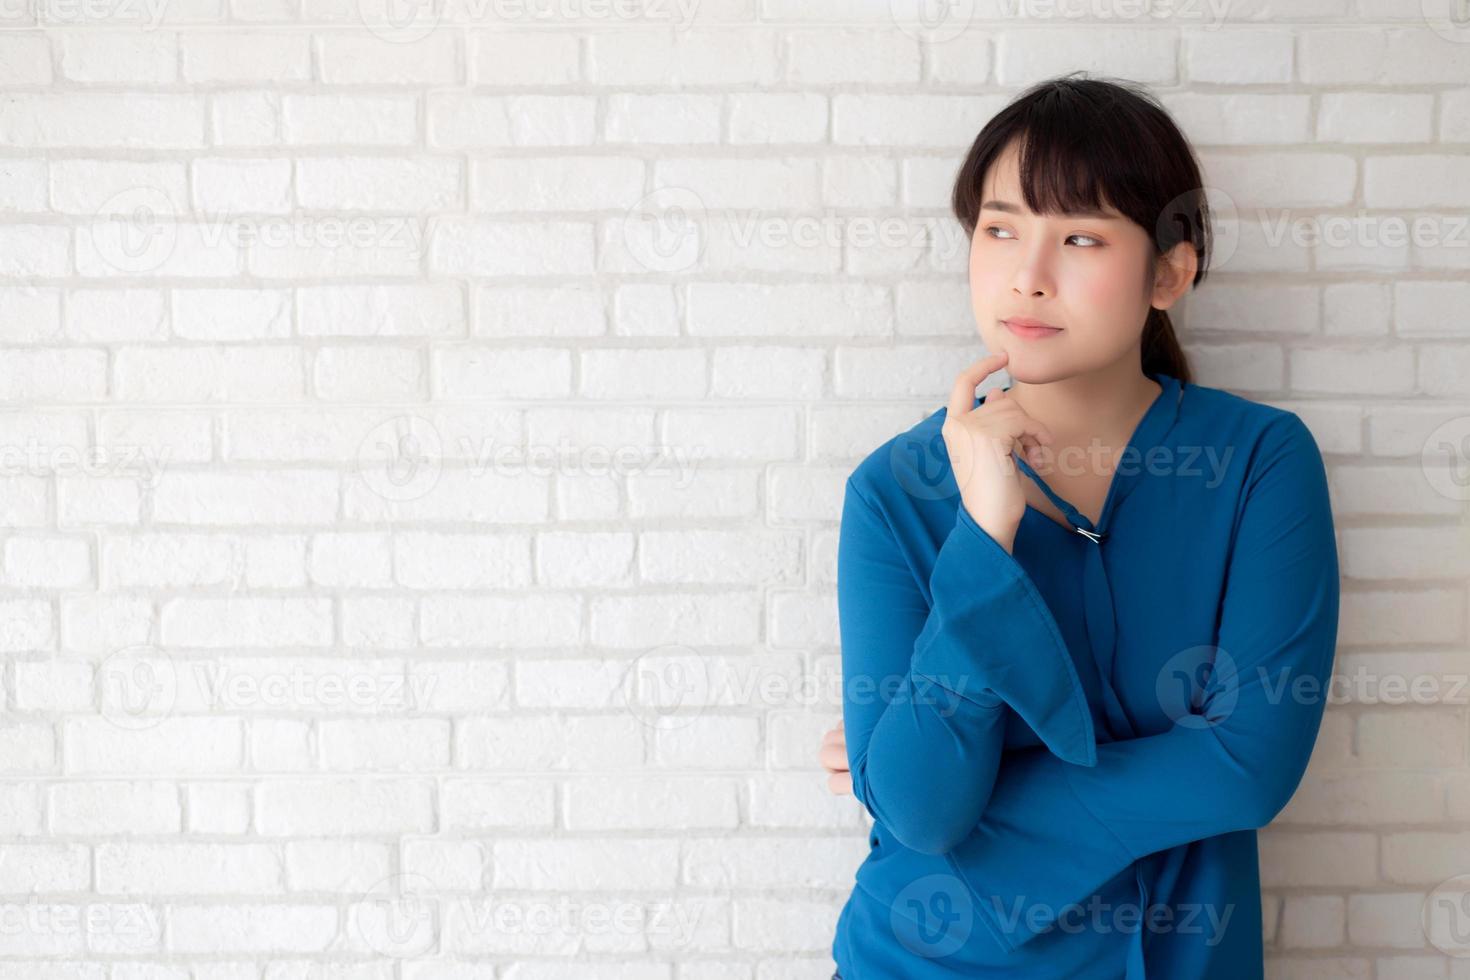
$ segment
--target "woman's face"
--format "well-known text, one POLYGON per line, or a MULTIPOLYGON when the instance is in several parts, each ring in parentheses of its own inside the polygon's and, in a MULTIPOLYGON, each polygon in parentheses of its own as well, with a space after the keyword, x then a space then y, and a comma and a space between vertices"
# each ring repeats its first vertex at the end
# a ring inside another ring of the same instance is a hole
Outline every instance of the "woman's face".
POLYGON ((989 352, 1009 351, 1008 374, 1018 382, 1043 383, 1102 369, 1127 356, 1135 357, 1152 299, 1165 309, 1176 297, 1171 289, 1157 296, 1145 288, 1154 254, 1150 237, 1141 227, 1111 209, 1101 216, 1038 215, 1028 209, 1021 194, 1017 153, 1014 142, 993 164, 984 178, 979 215, 970 248, 969 278, 972 307, 982 341, 989 352), (1010 317, 1028 317, 1063 329, 1045 337, 1022 337, 1001 322, 1010 317))

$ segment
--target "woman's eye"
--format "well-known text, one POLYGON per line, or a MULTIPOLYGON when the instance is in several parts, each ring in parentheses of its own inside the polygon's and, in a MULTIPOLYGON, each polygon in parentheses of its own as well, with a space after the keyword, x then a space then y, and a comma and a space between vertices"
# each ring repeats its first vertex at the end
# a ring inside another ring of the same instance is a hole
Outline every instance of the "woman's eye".
MULTIPOLYGON (((1075 239, 1082 239, 1091 244, 1085 247, 1101 247, 1102 241, 1094 237, 1083 234, 1075 234, 1067 236, 1068 240, 1075 239)), ((989 226, 984 229, 988 234, 992 232, 1004 232, 1010 234, 1006 230, 995 226, 989 226)), ((989 236, 993 238, 998 238, 998 236, 993 234, 989 236)))

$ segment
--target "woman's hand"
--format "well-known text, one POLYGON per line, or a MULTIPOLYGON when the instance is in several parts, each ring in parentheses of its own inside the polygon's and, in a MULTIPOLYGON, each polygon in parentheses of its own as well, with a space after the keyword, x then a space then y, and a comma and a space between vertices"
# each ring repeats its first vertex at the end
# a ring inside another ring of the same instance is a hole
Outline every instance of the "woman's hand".
POLYGON ((846 751, 843 721, 839 720, 836 727, 825 734, 818 755, 819 760, 828 773, 828 790, 835 795, 851 795, 853 791, 852 780, 846 751))
POLYGON ((1012 457, 1018 450, 1034 465, 1042 445, 1052 445, 1053 435, 999 388, 988 391, 982 404, 971 409, 977 386, 1008 362, 1008 352, 1002 351, 975 361, 956 377, 941 431, 964 506, 974 520, 1009 552, 1026 506, 1021 474, 1012 457))

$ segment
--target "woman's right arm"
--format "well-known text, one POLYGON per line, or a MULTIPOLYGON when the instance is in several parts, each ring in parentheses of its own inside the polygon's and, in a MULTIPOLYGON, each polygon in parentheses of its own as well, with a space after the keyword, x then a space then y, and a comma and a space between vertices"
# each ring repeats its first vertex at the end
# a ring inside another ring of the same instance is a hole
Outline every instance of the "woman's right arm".
POLYGON ((992 549, 1002 549, 961 505, 931 573, 928 601, 903 557, 891 526, 851 477, 846 484, 839 539, 837 587, 842 658, 844 728, 854 796, 907 847, 925 853, 944 854, 973 830, 988 802, 1004 745, 1005 704, 1014 704, 1049 749, 1065 761, 1095 765, 1096 751, 1092 722, 1084 694, 1060 636, 1034 636, 1050 618, 1019 614, 1016 605, 1044 601, 1015 563, 998 562, 992 549), (1009 567, 1020 572, 1001 581, 979 570, 1009 567), (1050 661, 1037 660, 1037 650, 1052 651, 1050 661))

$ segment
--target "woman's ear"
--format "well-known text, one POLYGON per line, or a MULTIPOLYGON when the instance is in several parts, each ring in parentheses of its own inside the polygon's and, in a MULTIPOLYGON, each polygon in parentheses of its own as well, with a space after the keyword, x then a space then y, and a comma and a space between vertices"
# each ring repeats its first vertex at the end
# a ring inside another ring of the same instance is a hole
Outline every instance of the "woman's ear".
POLYGON ((1155 266, 1155 279, 1150 300, 1152 306, 1161 310, 1170 309, 1193 283, 1198 267, 1198 257, 1191 243, 1183 240, 1158 259, 1155 266))

